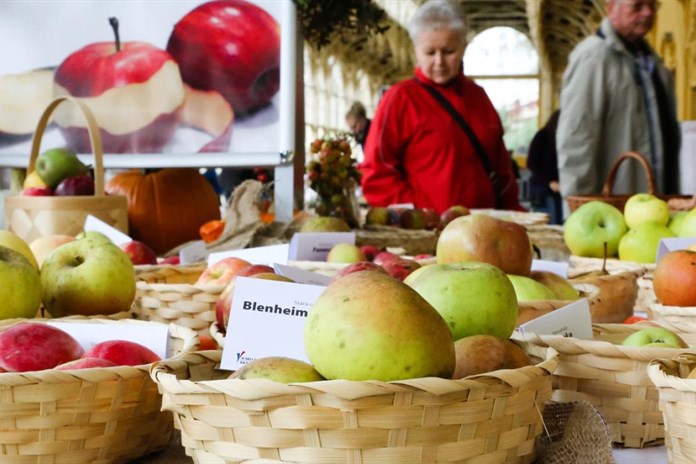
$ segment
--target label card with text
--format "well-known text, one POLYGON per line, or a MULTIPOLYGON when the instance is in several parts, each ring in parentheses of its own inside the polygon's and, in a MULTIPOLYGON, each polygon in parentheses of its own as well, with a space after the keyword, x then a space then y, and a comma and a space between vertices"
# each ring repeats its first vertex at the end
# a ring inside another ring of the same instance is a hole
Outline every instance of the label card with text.
POLYGON ((85 220, 84 229, 85 232, 94 231, 102 233, 114 243, 118 246, 120 246, 130 242, 133 240, 130 236, 113 227, 97 218, 89 214, 85 220))
POLYGON ((235 370, 256 359, 271 356, 283 356, 308 362, 304 347, 304 325, 310 310, 319 296, 327 287, 241 277, 237 277, 221 363, 221 369, 235 370))
POLYGON ((65 322, 50 321, 46 323, 65 331, 75 338, 86 351, 98 343, 111 340, 125 340, 141 344, 153 351, 163 359, 167 358, 167 354, 169 337, 167 324, 151 322, 146 324, 137 324, 65 322))
POLYGON ((331 277, 326 275, 316 273, 276 263, 273 266, 276 273, 283 276, 291 279, 297 283, 303 284, 327 286, 331 280, 331 277))
POLYGON ((540 260, 534 259, 532 262, 531 271, 546 271, 551 272, 560 276, 566 279, 568 278, 568 274, 569 264, 566 262, 560 262, 544 260, 540 260))
POLYGON ((231 250, 223 252, 211 253, 208 257, 208 266, 211 266, 221 260, 230 257, 235 257, 246 260, 253 264, 260 264, 272 266, 275 263, 287 264, 289 244, 280 244, 261 247, 248 248, 235 250, 231 250))
POLYGON ((590 308, 587 299, 583 298, 563 307, 523 324, 519 326, 518 330, 523 336, 528 333, 535 333, 539 335, 560 335, 582 339, 593 340, 593 335, 590 308))
POLYGON ((682 249, 685 249, 694 244, 696 244, 696 238, 692 237, 678 237, 674 238, 668 238, 660 240, 657 251, 656 262, 659 262, 662 257, 669 252, 682 249))
POLYGON ((203 240, 199 240, 181 249, 179 252, 180 265, 196 263, 207 260, 209 253, 203 240))
POLYGON ((330 249, 335 245, 339 243, 344 243, 355 244, 355 240, 356 236, 354 232, 330 232, 328 233, 296 233, 292 236, 288 258, 289 260, 304 261, 325 261, 330 249))

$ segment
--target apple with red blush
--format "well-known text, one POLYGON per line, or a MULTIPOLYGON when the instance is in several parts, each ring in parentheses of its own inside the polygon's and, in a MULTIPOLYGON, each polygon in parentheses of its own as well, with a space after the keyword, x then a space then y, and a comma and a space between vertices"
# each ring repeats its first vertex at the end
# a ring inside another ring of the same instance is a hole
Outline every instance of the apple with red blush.
POLYGON ((381 265, 390 276, 402 281, 410 274, 422 266, 417 262, 411 259, 399 258, 397 259, 390 260, 381 265))
POLYGON ((360 249, 363 254, 368 261, 373 261, 374 259, 377 255, 378 254, 383 251, 382 249, 377 247, 373 245, 363 245, 359 247, 361 248, 360 249))
POLYGON ((280 28, 276 20, 262 8, 245 0, 220 0, 203 3, 187 13, 175 26, 167 44, 167 50, 179 65, 184 83, 196 89, 217 91, 229 102, 237 115, 247 115, 267 105, 280 88, 280 28))
POLYGON ((256 264, 250 264, 240 269, 232 279, 228 283, 225 288, 220 294, 216 302, 215 307, 216 320, 221 331, 226 327, 224 315, 229 314, 231 303, 231 294, 234 289, 234 282, 237 277, 251 277, 257 274, 265 273, 266 274, 274 274, 274 270, 271 266, 256 264))
POLYGON ((271 266, 259 264, 252 264, 239 270, 236 277, 249 277, 261 273, 275 273, 274 269, 271 266))
MULTIPOLYGON (((90 108, 99 124, 103 148, 105 153, 150 153, 161 152, 173 136, 178 124, 178 111, 184 102, 185 91, 178 65, 169 53, 149 43, 138 41, 121 42, 118 31, 118 20, 109 17, 115 36, 115 41, 91 43, 72 53, 59 65, 54 74, 54 95, 59 96, 66 95, 76 97, 90 108)), ((63 105, 56 110, 55 121, 70 148, 79 153, 91 152, 90 139, 84 119, 79 109, 68 105, 63 105)))
POLYGON ((158 263, 157 257, 154 251, 146 244, 137 240, 133 240, 121 245, 121 249, 128 255, 134 265, 154 265, 158 263))
POLYGON ((342 268, 334 274, 330 282, 330 284, 344 276, 354 272, 371 271, 375 271, 383 273, 387 273, 384 268, 372 262, 366 261, 362 261, 360 262, 353 263, 342 268))
POLYGON ((26 196, 54 196, 54 191, 49 187, 29 187, 23 189, 19 194, 26 196))
POLYGON ((95 357, 86 357, 67 362, 59 365, 54 368, 60 370, 73 370, 77 369, 98 368, 113 367, 117 365, 113 362, 109 360, 95 357))
POLYGON ((84 358, 98 358, 107 360, 117 365, 123 365, 136 366, 150 364, 161 359, 158 355, 148 348, 141 344, 126 340, 109 340, 98 343, 88 350, 83 355, 84 358))
POLYGON ((199 277, 195 285, 206 285, 225 286, 235 277, 240 270, 252 264, 252 263, 237 257, 227 257, 207 267, 199 277))
POLYGON ((387 262, 402 259, 401 256, 391 252, 386 251, 382 251, 375 256, 372 261, 376 264, 382 266, 387 262))
POLYGON ((18 372, 35 371, 53 368, 61 364, 80 358, 84 352, 83 348, 74 337, 62 330, 44 323, 20 322, 0 332, 0 368, 8 372, 18 372))

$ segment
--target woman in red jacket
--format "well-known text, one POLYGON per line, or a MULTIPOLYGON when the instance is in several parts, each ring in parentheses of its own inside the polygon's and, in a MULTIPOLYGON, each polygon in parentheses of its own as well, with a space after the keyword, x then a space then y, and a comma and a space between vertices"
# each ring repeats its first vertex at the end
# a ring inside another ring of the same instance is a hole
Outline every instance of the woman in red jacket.
POLYGON ((379 104, 365 146, 365 162, 361 165, 363 194, 371 206, 385 206, 396 203, 411 203, 420 208, 433 208, 439 212, 457 204, 472 208, 490 208, 523 210, 518 201, 518 188, 512 169, 511 159, 504 145, 502 124, 495 109, 482 88, 464 76, 462 63, 466 32, 465 21, 459 8, 445 0, 430 0, 421 6, 410 23, 409 32, 414 44, 417 65, 414 78, 397 83, 386 92, 379 104))

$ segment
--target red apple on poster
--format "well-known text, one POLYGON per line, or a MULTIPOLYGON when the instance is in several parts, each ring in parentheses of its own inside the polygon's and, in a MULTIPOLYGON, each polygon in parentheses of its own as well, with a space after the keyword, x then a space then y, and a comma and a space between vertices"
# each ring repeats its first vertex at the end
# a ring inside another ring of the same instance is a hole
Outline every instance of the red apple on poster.
POLYGON ((84 353, 83 358, 87 358, 91 357, 104 359, 110 361, 116 365, 126 365, 135 366, 153 363, 160 360, 160 357, 150 349, 141 344, 125 340, 111 340, 98 343, 84 353))
POLYGON ((130 257, 131 261, 134 265, 153 265, 158 263, 156 254, 148 245, 140 241, 134 240, 121 245, 121 249, 130 257))
POLYGON ((251 113, 267 105, 278 91, 280 84, 280 28, 276 20, 262 8, 244 0, 218 0, 204 3, 193 9, 176 24, 167 44, 167 50, 179 65, 184 82, 197 90, 216 90, 231 104, 235 114, 242 115, 251 113))
MULTIPOLYGON (((56 70, 54 77, 54 92, 57 96, 68 95, 81 99, 92 111, 99 124, 104 153, 159 153, 172 137, 178 123, 177 111, 184 102, 184 88, 178 65, 166 51, 144 42, 134 41, 121 43, 118 34, 118 22, 113 18, 109 18, 117 39, 113 42, 100 42, 87 45, 68 56, 56 70)), ((55 120, 70 148, 80 153, 91 153, 91 146, 83 117, 77 108, 66 104, 56 110, 55 120)))

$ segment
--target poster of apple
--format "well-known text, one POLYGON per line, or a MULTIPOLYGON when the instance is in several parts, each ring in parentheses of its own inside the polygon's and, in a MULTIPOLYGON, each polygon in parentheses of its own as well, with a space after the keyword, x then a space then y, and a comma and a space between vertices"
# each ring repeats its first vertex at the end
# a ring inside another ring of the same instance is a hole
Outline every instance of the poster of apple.
MULTIPOLYGON (((294 62, 284 56, 281 31, 294 18, 290 0, 2 0, 0 6, 0 155, 29 153, 31 138, 41 114, 55 96, 69 95, 84 101, 94 113, 100 128, 104 154, 114 154, 277 153, 281 152, 281 131, 291 123, 282 120, 289 111, 283 111, 283 103, 294 97, 294 89, 281 88, 281 75, 286 72, 294 73, 294 62)), ((42 148, 66 146, 80 153, 91 153, 85 121, 75 105, 62 104, 42 139, 42 148)))

